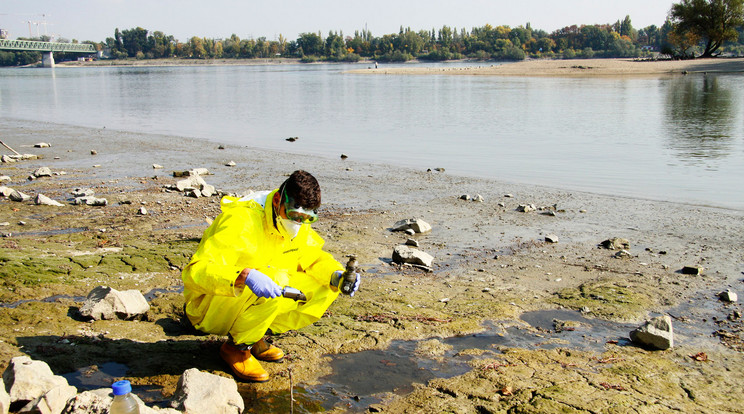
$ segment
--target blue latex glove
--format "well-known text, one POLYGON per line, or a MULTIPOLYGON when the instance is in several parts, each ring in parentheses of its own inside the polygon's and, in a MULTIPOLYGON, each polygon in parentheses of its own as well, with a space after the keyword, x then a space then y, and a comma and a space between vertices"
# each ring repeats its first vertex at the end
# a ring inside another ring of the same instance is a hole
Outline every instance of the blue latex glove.
POLYGON ((280 286, 276 284, 273 280, 266 275, 255 269, 251 269, 245 280, 245 284, 256 296, 266 298, 275 298, 282 295, 282 290, 280 286))
MULTIPOLYGON (((345 272, 339 270, 334 272, 331 277, 331 285, 338 288, 342 284, 343 280, 343 273, 345 272)), ((349 294, 349 296, 353 297, 355 293, 358 289, 361 281, 361 277, 359 273, 355 273, 356 279, 351 291, 349 294)))

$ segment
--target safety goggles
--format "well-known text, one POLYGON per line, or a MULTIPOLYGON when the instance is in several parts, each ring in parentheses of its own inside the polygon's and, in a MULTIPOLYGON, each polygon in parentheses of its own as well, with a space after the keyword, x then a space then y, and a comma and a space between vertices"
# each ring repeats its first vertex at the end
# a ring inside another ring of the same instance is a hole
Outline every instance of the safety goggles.
POLYGON ((286 214, 289 219, 299 223, 306 224, 312 224, 318 220, 317 210, 306 209, 302 207, 296 206, 294 200, 285 193, 283 188, 282 191, 286 214))

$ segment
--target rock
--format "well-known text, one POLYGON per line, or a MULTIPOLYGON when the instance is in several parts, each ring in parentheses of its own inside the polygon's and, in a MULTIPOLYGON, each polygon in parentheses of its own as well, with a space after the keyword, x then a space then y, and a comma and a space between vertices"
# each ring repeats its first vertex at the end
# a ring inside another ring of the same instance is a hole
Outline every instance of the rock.
POLYGON ((348 155, 342 153, 340 156, 341 159, 344 160, 348 158, 348 155))
POLYGON ((8 197, 14 191, 12 188, 4 186, 0 186, 0 196, 4 197, 8 197))
POLYGON ((619 251, 612 256, 615 258, 620 258, 625 259, 623 258, 628 258, 632 257, 630 253, 626 250, 621 250, 619 251))
POLYGON ((220 150, 224 150, 225 148, 225 146, 223 145, 219 145, 218 148, 220 150))
POLYGON ((549 234, 545 236, 545 241, 549 243, 558 243, 558 236, 557 236, 554 234, 549 234))
POLYGON ((150 307, 143 295, 137 290, 118 291, 112 288, 104 286, 100 286, 93 289, 88 295, 80 310, 80 315, 97 320, 105 319, 110 320, 115 318, 124 319, 132 319, 144 315, 148 312, 150 307))
POLYGON ((244 401, 238 391, 236 382, 231 379, 200 371, 194 367, 185 371, 179 379, 176 391, 171 402, 171 406, 187 413, 230 413, 241 414, 244 409, 244 401))
POLYGON ((285 139, 286 141, 290 142, 294 142, 300 138, 297 137, 289 137, 285 139))
POLYGON ((9 411, 11 402, 10 400, 10 396, 6 390, 4 382, 0 377, 0 414, 7 414, 9 411))
POLYGON ((51 177, 53 174, 50 168, 46 167, 41 167, 39 168, 33 172, 33 176, 38 178, 41 177, 51 177))
POLYGON ((104 414, 108 413, 113 399, 110 389, 96 389, 98 390, 85 391, 78 394, 69 400, 66 406, 62 412, 62 414, 104 414))
POLYGON ((416 247, 419 247, 419 243, 417 240, 408 238, 410 239, 408 239, 406 240, 405 245, 416 247))
POLYGON ((664 350, 674 347, 672 320, 670 316, 664 315, 652 319, 646 322, 638 328, 630 332, 630 338, 633 342, 646 347, 660 350, 664 350))
POLYGON ((157 164, 153 164, 152 167, 154 169, 162 169, 165 168, 161 165, 157 164))
POLYGON ((13 190, 9 196, 8 196, 11 201, 22 202, 24 202, 29 200, 32 198, 28 195, 23 193, 16 190, 13 190))
POLYGON ((47 363, 42 361, 36 361, 27 356, 20 356, 12 358, 8 366, 3 374, 3 380, 8 391, 12 403, 32 401, 42 396, 54 388, 69 385, 66 379, 61 376, 54 375, 47 363))
POLYGON ((108 203, 107 199, 103 198, 98 198, 91 196, 85 196, 81 197, 78 197, 73 200, 73 204, 78 205, 103 206, 106 206, 108 203))
POLYGON ((205 197, 210 197, 217 193, 216 189, 213 185, 205 184, 201 189, 201 195, 205 197))
POLYGON ((207 168, 199 167, 201 168, 195 168, 191 170, 192 175, 211 175, 211 174, 207 168))
POLYGON ((138 214, 141 215, 147 215, 148 213, 147 209, 143 206, 141 206, 138 210, 138 214))
POLYGON ((405 263, 417 265, 421 265, 427 267, 431 267, 434 258, 429 254, 405 245, 399 245, 394 248, 392 259, 395 263, 405 263))
POLYGON ((77 391, 76 387, 69 385, 62 385, 51 389, 43 395, 25 405, 18 413, 25 413, 27 412, 43 414, 56 414, 61 413, 66 406, 69 400, 73 398, 77 395, 77 391))
POLYGON ((705 269, 701 266, 684 266, 681 270, 682 275, 683 274, 694 275, 702 275, 704 270, 705 269))
POLYGON ((17 161, 11 157, 7 155, 3 155, 0 157, 0 161, 3 163, 13 163, 17 161))
POLYGON ((98 154, 96 150, 92 150, 90 151, 91 155, 96 155, 98 154))
POLYGON ((36 198, 34 200, 35 204, 40 205, 56 206, 60 207, 64 205, 42 194, 37 194, 36 198))
POLYGON ((468 194, 464 194, 459 197, 459 199, 467 201, 469 201, 471 200, 471 196, 468 194))
POLYGON ((472 201, 477 202, 484 202, 484 198, 480 194, 476 194, 472 199, 472 201))
POLYGON ((188 177, 192 175, 192 171, 173 171, 172 173, 173 177, 177 178, 184 177, 188 177))
POLYGON ((5 182, 9 182, 11 181, 11 177, 6 175, 2 175, 1 177, 0 175, 0 183, 5 182))
POLYGON ((195 188, 188 188, 184 190, 184 194, 189 197, 198 198, 202 196, 202 194, 200 190, 195 188))
POLYGON ((188 178, 183 180, 179 180, 176 184, 176 189, 182 192, 189 188, 193 188, 200 189, 207 184, 201 176, 197 175, 193 175, 188 178))
POLYGON ((512 198, 515 197, 511 194, 505 194, 504 197, 507 198, 512 198))
POLYGON ((734 292, 729 289, 726 289, 728 290, 719 293, 718 296, 721 301, 728 302, 737 302, 738 300, 738 295, 734 292))
POLYGON ((233 167, 237 165, 235 162, 231 160, 230 162, 229 160, 229 162, 225 164, 225 166, 232 167, 233 167))
POLYGON ((534 204, 522 204, 524 205, 519 205, 516 210, 516 211, 521 212, 528 213, 536 210, 537 209, 534 204))
POLYGON ((48 143, 42 142, 34 144, 35 149, 36 148, 48 148, 52 146, 48 143))
POLYGON ((75 188, 75 189, 71 191, 71 195, 75 198, 82 197, 86 197, 93 196, 95 193, 93 189, 87 188, 75 188))
POLYGON ((424 221, 416 218, 411 219, 407 219, 396 222, 393 226, 392 231, 401 231, 412 230, 416 233, 424 233, 432 230, 431 225, 424 221))
POLYGON ((619 238, 612 238, 602 241, 598 246, 606 249, 613 250, 619 250, 626 249, 624 250, 630 249, 630 244, 627 239, 619 238))

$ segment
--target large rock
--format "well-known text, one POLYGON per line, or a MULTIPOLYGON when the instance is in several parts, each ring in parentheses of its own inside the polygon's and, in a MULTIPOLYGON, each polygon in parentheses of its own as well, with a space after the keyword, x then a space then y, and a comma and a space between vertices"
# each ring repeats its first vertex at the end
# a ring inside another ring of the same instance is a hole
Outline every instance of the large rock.
POLYGON ((27 201, 31 199, 31 196, 16 190, 13 190, 9 196, 8 196, 11 201, 22 202, 23 202, 27 201))
POLYGON ((179 191, 183 191, 188 188, 195 188, 201 190, 203 186, 208 185, 201 176, 197 175, 193 175, 185 179, 177 181, 176 187, 179 191))
POLYGON ((73 204, 76 205, 102 206, 107 206, 108 202, 106 198, 98 198, 94 196, 83 196, 81 197, 77 197, 73 200, 73 204))
POLYGON ((5 186, 0 186, 0 196, 4 197, 8 197, 15 190, 9 187, 5 186))
POLYGON ((431 267, 434 259, 433 256, 419 250, 406 245, 399 245, 394 248, 392 259, 395 263, 406 263, 415 265, 419 265, 427 267, 431 267))
POLYGON ((64 414, 108 414, 113 398, 112 398, 110 389, 96 389, 98 390, 85 391, 71 398, 62 412, 64 414))
POLYGON ((137 290, 119 291, 110 287, 100 286, 93 289, 88 295, 85 302, 79 311, 82 316, 92 318, 96 320, 104 319, 109 320, 117 318, 124 319, 133 319, 146 314, 150 307, 143 295, 137 290))
POLYGON ((69 385, 65 385, 61 386, 58 386, 50 390, 40 397, 30 402, 19 411, 19 413, 60 414, 66 406, 69 400, 77 395, 77 391, 76 387, 69 385))
POLYGON ((674 347, 672 320, 670 316, 665 315, 651 319, 638 328, 630 332, 630 338, 633 342, 645 347, 660 350, 664 350, 674 347))
POLYGON ((38 178, 41 177, 50 177, 52 176, 52 172, 50 168, 46 167, 41 167, 39 168, 33 172, 33 176, 38 178))
POLYGON ((432 230, 431 225, 426 222, 422 220, 417 218, 411 219, 406 219, 396 222, 393 226, 392 231, 401 231, 412 230, 416 233, 424 233, 432 230))
POLYGON ((60 207, 64 205, 42 194, 37 194, 37 195, 34 201, 36 205, 41 205, 56 206, 60 207))
POLYGON ((0 377, 0 414, 8 414, 10 407, 11 402, 10 400, 10 396, 6 390, 4 382, 0 377))
POLYGON ((238 414, 243 412, 244 404, 242 396, 238 393, 237 385, 234 380, 208 373, 202 372, 195 368, 192 368, 183 372, 172 400, 171 406, 186 413, 199 414, 203 413, 238 414))
POLYGON ((67 381, 64 377, 55 375, 44 361, 36 361, 27 356, 20 356, 12 358, 8 366, 3 374, 3 380, 9 393, 11 402, 29 402, 43 396, 51 390, 57 387, 65 387, 69 385, 67 381))

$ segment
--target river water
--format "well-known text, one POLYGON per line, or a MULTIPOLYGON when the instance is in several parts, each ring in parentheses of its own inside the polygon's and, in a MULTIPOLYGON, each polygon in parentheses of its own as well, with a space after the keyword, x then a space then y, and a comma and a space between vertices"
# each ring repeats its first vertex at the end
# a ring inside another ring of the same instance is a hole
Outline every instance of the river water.
POLYGON ((344 72, 368 65, 288 64, 283 65, 96 68, 0 69, 0 117, 41 121, 80 126, 201 138, 217 143, 308 154, 335 160, 344 153, 352 159, 420 169, 445 168, 448 174, 481 177, 606 194, 744 209, 744 90, 744 74, 699 74, 673 77, 601 78, 533 78, 529 77, 357 75, 344 72), (294 143, 285 140, 289 137, 299 137, 294 143))

